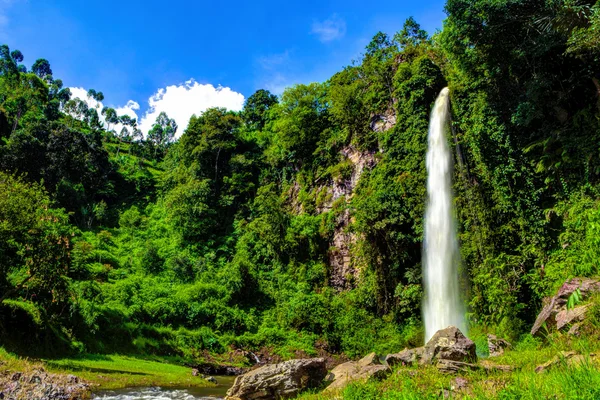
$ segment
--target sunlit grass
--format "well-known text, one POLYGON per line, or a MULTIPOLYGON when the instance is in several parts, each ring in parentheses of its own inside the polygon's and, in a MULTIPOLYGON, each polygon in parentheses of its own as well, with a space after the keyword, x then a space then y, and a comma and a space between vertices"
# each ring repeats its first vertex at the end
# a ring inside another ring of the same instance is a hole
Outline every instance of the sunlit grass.
POLYGON ((191 375, 191 368, 167 362, 166 360, 150 359, 117 355, 85 355, 75 358, 36 361, 18 357, 6 351, 0 347, 0 372, 5 370, 27 372, 43 366, 47 371, 54 373, 72 374, 84 379, 94 385, 94 390, 105 389, 114 389, 138 386, 188 387, 205 387, 214 385, 200 377, 191 375))

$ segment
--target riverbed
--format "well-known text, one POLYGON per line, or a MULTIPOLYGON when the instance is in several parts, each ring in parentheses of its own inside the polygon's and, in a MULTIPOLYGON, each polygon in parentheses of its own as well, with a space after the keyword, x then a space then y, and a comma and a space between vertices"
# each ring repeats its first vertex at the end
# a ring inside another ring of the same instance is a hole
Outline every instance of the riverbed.
POLYGON ((221 376, 216 377, 218 384, 212 387, 192 388, 179 388, 175 387, 171 388, 149 387, 141 388, 128 388, 99 392, 93 395, 92 399, 97 400, 215 400, 224 398, 227 391, 233 384, 235 377, 229 376, 221 376))

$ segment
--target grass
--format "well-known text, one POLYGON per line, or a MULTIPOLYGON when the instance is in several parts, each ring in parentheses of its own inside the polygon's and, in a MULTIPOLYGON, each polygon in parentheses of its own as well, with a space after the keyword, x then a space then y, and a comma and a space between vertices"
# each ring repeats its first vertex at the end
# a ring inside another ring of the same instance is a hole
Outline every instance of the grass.
POLYGON ((486 362, 498 365, 509 365, 514 368, 512 372, 490 371, 481 370, 452 375, 442 373, 433 367, 405 367, 394 370, 388 378, 379 382, 375 381, 351 384, 339 393, 321 393, 316 391, 302 395, 300 400, 324 400, 333 399, 366 400, 405 400, 450 398, 451 399, 476 399, 523 400, 554 399, 558 400, 585 399, 600 399, 600 336, 596 333, 578 338, 557 334, 543 341, 526 335, 511 351, 506 351, 503 356, 490 359, 486 362), (547 371, 540 373, 535 372, 535 367, 555 357, 560 351, 573 350, 586 357, 582 363, 570 365, 563 361, 547 371), (457 377, 465 379, 468 383, 466 389, 454 390, 457 377))
POLYGON ((0 347, 0 373, 7 370, 26 372, 43 366, 48 372, 64 374, 73 374, 93 384, 93 390, 120 389, 119 388, 142 386, 180 387, 209 387, 215 385, 200 377, 192 376, 190 368, 171 363, 163 359, 150 359, 117 355, 83 355, 79 357, 54 360, 31 360, 19 357, 6 351, 0 347))

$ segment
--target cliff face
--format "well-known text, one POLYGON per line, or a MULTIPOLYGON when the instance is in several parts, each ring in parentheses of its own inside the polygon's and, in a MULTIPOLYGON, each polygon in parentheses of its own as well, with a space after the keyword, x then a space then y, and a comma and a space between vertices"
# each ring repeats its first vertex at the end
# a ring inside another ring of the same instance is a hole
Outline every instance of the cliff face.
MULTIPOLYGON (((326 188, 329 201, 322 205, 318 212, 325 212, 331 210, 334 203, 341 199, 346 203, 342 212, 337 215, 335 230, 330 245, 328 256, 330 268, 330 285, 338 290, 344 290, 352 288, 360 273, 351 251, 358 239, 357 234, 350 231, 349 227, 353 221, 350 210, 349 205, 363 172, 367 169, 372 169, 377 163, 376 151, 360 151, 352 146, 346 146, 340 151, 344 158, 351 166, 351 173, 333 179, 330 186, 326 188)), ((382 132, 393 128, 396 122, 396 114, 391 110, 382 115, 374 115, 371 119, 371 129, 376 132, 382 132)))
POLYGON ((335 230, 330 245, 328 257, 330 266, 330 285, 339 290, 350 289, 358 276, 358 271, 351 255, 351 249, 358 239, 356 233, 350 231, 349 227, 353 220, 348 205, 354 193, 354 191, 362 175, 366 168, 373 168, 376 163, 375 152, 359 151, 351 146, 343 148, 342 153, 346 159, 350 161, 352 165, 352 172, 346 177, 340 177, 333 180, 332 186, 327 189, 332 193, 331 200, 331 204, 339 199, 343 199, 346 204, 342 212, 337 215, 335 230))

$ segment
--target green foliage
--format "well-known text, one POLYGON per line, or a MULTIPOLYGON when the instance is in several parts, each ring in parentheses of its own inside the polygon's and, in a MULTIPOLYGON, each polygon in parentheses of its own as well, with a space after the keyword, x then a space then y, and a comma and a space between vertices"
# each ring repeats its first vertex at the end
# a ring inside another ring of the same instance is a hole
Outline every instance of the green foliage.
MULTIPOLYGON (((213 107, 191 118, 185 132, 175 141, 176 123, 162 112, 144 141, 136 121, 109 108, 102 109, 106 126, 101 126, 98 111, 70 95, 44 58, 36 61, 30 74, 22 64, 23 53, 0 46, 0 264, 1 313, 7 323, 51 328, 77 351, 122 351, 199 358, 202 351, 225 352, 232 346, 258 350, 264 347, 284 357, 330 351, 357 357, 370 351, 389 352, 421 344, 421 252, 426 189, 425 159, 429 113, 439 91, 449 85, 453 120, 450 140, 456 150, 454 188, 461 247, 464 294, 478 347, 484 344, 483 332, 491 331, 512 339, 519 337, 534 317, 543 299, 570 277, 599 275, 600 215, 598 201, 600 170, 600 93, 597 43, 598 3, 590 1, 487 1, 447 0, 444 28, 431 39, 411 17, 395 35, 378 31, 359 59, 323 83, 299 84, 286 89, 279 98, 261 89, 248 98, 241 113, 213 107), (127 128, 117 133, 110 130, 119 122, 127 128), (344 287, 334 283, 343 273, 344 287)), ((417 389, 395 381, 407 391, 387 393, 376 384, 350 386, 345 394, 350 398, 411 398, 417 389)), ((505 398, 521 397, 518 385, 549 393, 535 378, 525 374, 522 381, 506 382, 505 398)), ((422 381, 430 386, 422 396, 437 396, 450 382, 432 373, 422 381)), ((535 338, 525 338, 520 344, 525 352, 541 351, 535 338)), ((92 89, 87 96, 100 101, 105 95, 92 89)), ((585 385, 597 378, 583 369, 585 385)), ((570 383, 565 383, 563 394, 572 394, 570 383)))

